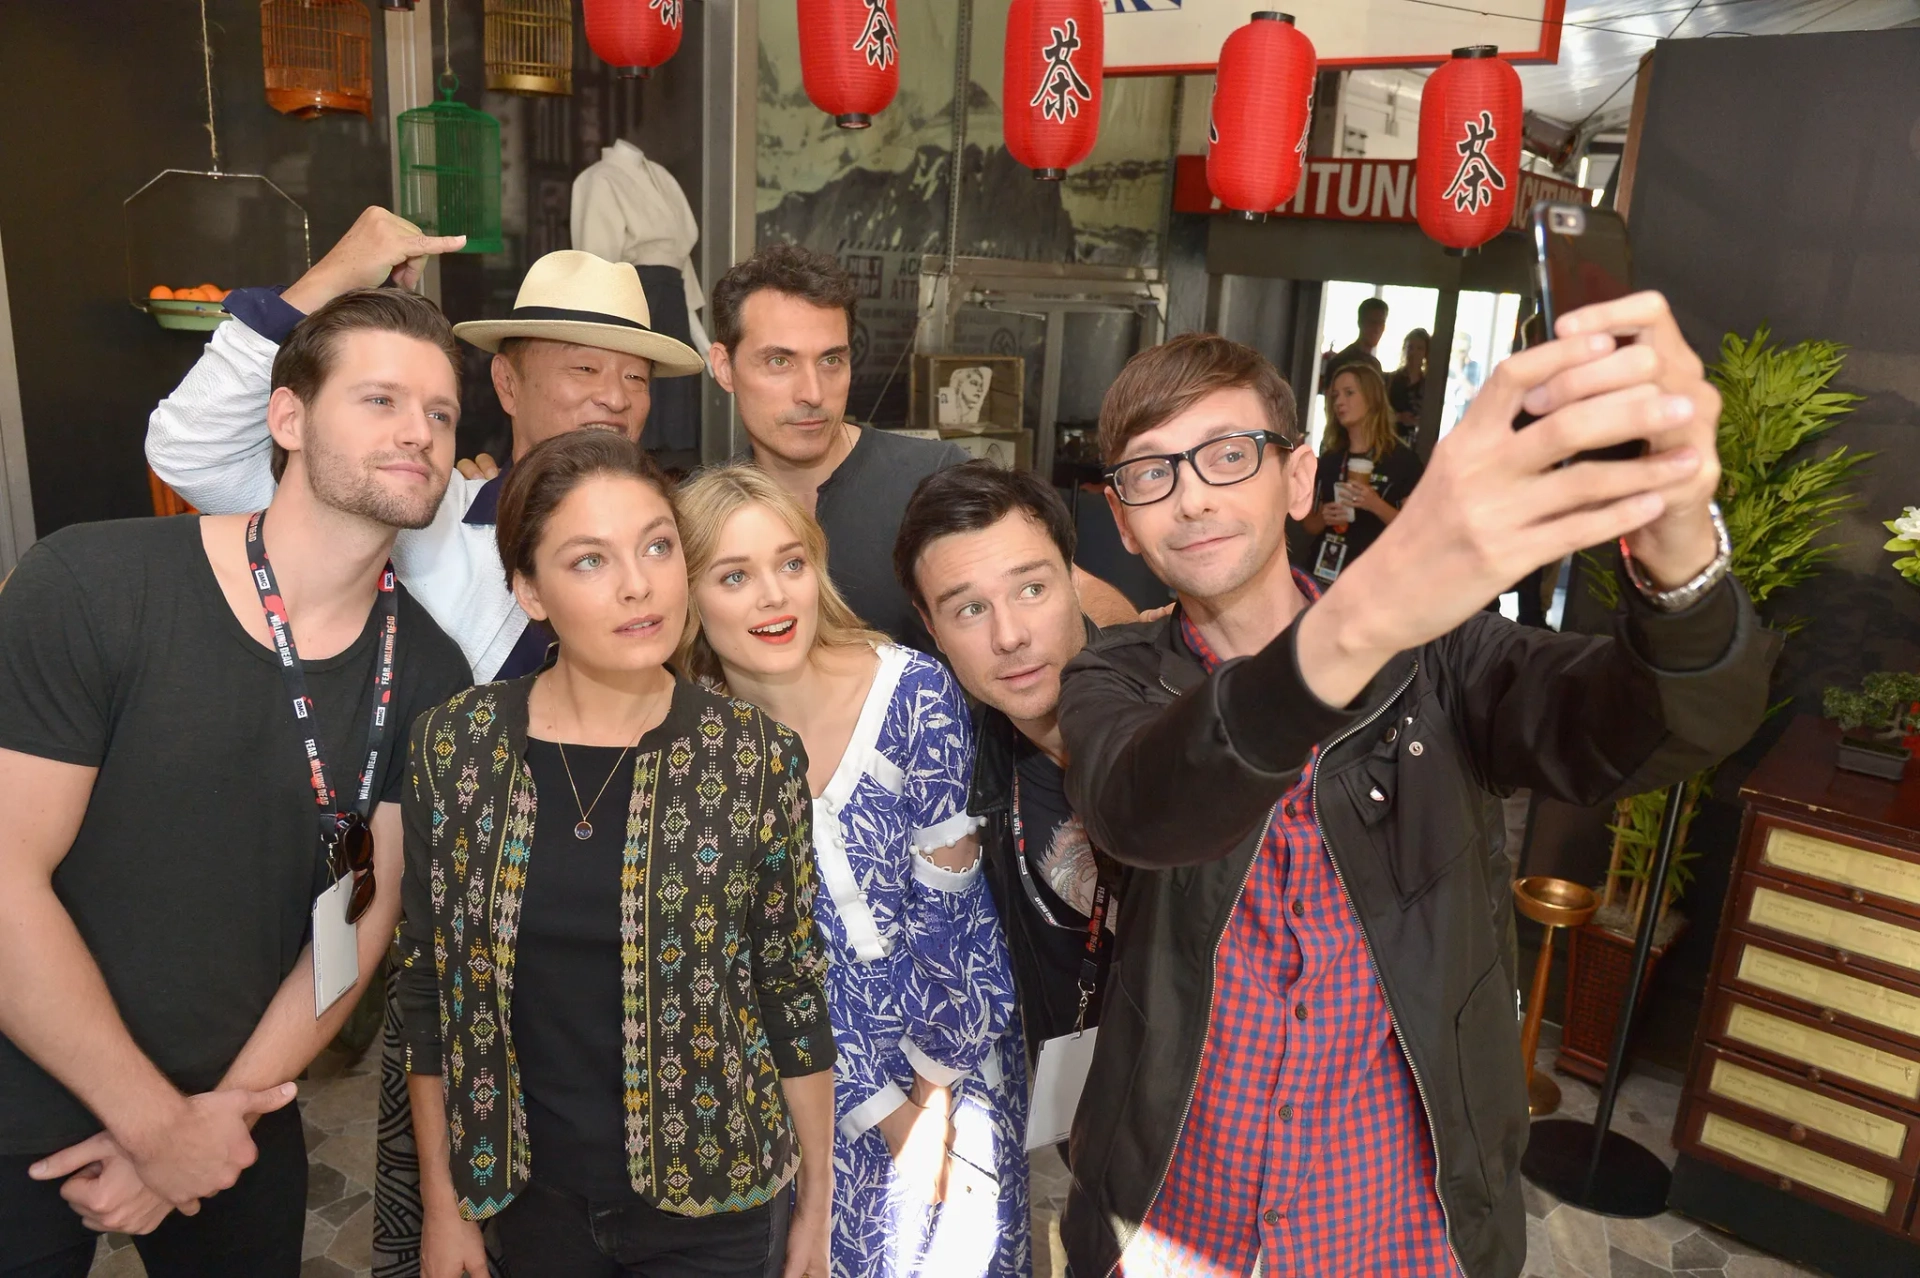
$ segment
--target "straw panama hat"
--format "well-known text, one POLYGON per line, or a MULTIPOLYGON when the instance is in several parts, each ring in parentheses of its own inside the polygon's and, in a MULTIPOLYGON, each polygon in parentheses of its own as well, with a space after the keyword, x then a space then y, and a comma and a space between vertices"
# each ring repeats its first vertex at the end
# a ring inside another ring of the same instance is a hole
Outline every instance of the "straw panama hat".
POLYGON ((611 262, 581 250, 561 250, 545 254, 528 269, 510 318, 464 322, 453 327, 453 333, 483 350, 496 354, 505 338, 523 337, 573 343, 650 359, 658 376, 684 376, 702 373, 705 361, 690 346, 651 327, 650 313, 636 269, 631 264, 611 262))

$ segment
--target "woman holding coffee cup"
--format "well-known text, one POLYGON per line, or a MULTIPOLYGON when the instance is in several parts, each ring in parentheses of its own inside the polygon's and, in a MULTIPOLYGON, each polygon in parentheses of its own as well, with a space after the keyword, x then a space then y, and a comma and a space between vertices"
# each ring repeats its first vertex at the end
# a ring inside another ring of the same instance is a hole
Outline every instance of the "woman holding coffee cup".
POLYGON ((1375 368, 1358 364, 1341 367, 1327 387, 1327 423, 1317 470, 1317 506, 1302 523, 1316 539, 1312 557, 1312 574, 1322 583, 1331 583, 1354 557, 1363 552, 1395 517, 1424 470, 1418 455, 1399 442, 1384 380, 1375 368))

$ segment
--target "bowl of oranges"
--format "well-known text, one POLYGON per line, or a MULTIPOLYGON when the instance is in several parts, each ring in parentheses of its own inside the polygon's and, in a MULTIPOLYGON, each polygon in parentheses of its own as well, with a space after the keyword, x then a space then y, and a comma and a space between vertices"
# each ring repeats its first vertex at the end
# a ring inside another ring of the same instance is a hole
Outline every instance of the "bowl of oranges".
POLYGON ((176 289, 165 285, 155 285, 149 290, 146 307, 162 327, 177 330, 210 331, 229 317, 223 308, 223 302, 230 291, 210 283, 176 289))

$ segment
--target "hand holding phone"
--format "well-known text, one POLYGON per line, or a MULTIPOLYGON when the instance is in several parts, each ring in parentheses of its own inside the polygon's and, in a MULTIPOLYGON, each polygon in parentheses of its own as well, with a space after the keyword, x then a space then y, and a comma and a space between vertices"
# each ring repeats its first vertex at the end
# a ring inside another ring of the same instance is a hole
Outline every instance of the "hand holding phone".
MULTIPOLYGON (((1625 297, 1631 292, 1631 265, 1625 224, 1616 212, 1567 203, 1544 201, 1535 204, 1528 217, 1535 258, 1535 288, 1538 324, 1530 324, 1529 346, 1534 333, 1542 340, 1557 335, 1557 321, 1576 310, 1625 297)), ((1645 454, 1646 440, 1630 440, 1623 443, 1578 454, 1573 460, 1625 460, 1645 454)), ((1515 421, 1516 430, 1538 419, 1525 411, 1515 421)), ((1633 341, 1630 336, 1616 335, 1622 345, 1633 341)))

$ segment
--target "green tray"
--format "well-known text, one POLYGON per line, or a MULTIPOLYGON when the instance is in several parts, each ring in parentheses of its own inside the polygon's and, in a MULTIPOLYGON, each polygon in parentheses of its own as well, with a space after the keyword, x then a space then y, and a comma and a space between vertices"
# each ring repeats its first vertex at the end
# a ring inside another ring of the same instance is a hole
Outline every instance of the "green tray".
POLYGON ((220 302, 166 299, 148 299, 145 304, 148 311, 163 328, 188 331, 210 331, 230 317, 220 302))

